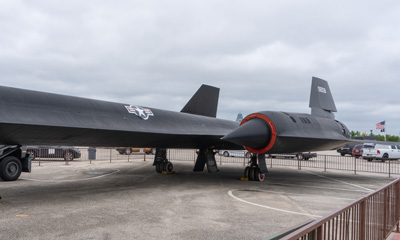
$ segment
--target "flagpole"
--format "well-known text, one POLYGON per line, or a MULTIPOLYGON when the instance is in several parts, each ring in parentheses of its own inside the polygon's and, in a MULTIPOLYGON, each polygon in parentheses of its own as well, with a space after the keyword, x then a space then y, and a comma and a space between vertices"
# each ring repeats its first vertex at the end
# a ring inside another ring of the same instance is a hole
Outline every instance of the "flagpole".
POLYGON ((384 132, 385 132, 384 137, 386 143, 386 133, 387 135, 386 126, 386 119, 385 121, 385 125, 384 132))
POLYGON ((386 121, 385 119, 385 124, 383 130, 383 131, 385 134, 384 133, 385 141, 386 143, 386 121))

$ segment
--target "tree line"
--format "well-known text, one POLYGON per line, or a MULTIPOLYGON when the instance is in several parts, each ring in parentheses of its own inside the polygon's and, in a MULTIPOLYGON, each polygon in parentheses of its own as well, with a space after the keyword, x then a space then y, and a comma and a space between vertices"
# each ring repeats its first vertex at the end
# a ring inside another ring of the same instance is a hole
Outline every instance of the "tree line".
MULTIPOLYGON (((374 135, 373 133, 367 134, 363 134, 358 131, 351 131, 350 134, 352 139, 353 139, 357 136, 375 136, 377 141, 385 141, 385 136, 383 135, 374 135)), ((400 142, 400 140, 399 136, 393 135, 386 134, 386 141, 395 142, 400 142)))

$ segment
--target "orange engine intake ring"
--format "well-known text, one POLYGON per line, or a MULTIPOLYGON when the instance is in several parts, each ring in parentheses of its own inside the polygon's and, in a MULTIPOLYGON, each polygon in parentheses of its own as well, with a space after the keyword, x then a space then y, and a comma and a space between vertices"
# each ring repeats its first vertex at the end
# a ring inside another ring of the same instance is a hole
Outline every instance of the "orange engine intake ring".
POLYGON ((264 115, 259 113, 254 113, 245 117, 240 124, 241 125, 242 125, 252 119, 257 118, 264 120, 269 126, 271 130, 271 139, 267 146, 265 148, 259 149, 255 149, 248 147, 244 146, 247 151, 258 154, 262 154, 268 152, 273 146, 275 142, 277 135, 276 129, 271 119, 264 115))

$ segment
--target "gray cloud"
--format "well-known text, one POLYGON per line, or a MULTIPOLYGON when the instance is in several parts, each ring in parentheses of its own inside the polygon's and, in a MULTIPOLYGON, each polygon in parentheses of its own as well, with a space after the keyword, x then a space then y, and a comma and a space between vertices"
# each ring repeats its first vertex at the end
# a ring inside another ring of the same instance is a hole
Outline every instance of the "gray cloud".
POLYGON ((245 114, 263 110, 279 110, 291 112, 309 112, 308 105, 309 91, 312 75, 329 81, 338 109, 337 118, 347 124, 351 130, 368 131, 375 128, 375 123, 386 120, 390 134, 400 134, 400 105, 396 98, 399 90, 400 52, 398 24, 400 16, 400 4, 395 1, 368 2, 350 1, 323 2, 311 0, 289 1, 179 1, 67 1, 0 1, 0 84, 10 86, 148 106, 178 111, 202 83, 221 87, 219 118, 234 119, 239 111, 245 114))

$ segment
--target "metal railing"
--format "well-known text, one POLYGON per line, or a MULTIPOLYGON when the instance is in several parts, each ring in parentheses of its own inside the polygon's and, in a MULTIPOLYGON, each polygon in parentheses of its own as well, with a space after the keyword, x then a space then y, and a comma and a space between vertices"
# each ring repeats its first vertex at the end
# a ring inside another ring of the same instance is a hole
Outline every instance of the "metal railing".
POLYGON ((88 161, 92 164, 92 161, 109 161, 109 162, 121 160, 130 162, 128 161, 135 159, 140 159, 146 162, 146 159, 153 159, 153 155, 146 154, 143 150, 139 152, 134 152, 130 154, 121 154, 114 148, 67 148, 59 147, 55 148, 43 147, 38 147, 36 148, 28 148, 27 152, 32 152, 34 157, 33 161, 39 163, 39 166, 43 162, 62 162, 67 165, 75 161, 88 161))
POLYGON ((372 193, 350 204, 344 208, 304 227, 299 229, 283 238, 285 240, 292 240, 297 239, 306 240, 310 239, 317 240, 323 240, 327 239, 332 240, 338 239, 355 240, 369 240, 386 239, 395 228, 398 233, 399 229, 400 205, 400 178, 372 193))
MULTIPOLYGON (((400 161, 370 161, 360 158, 350 157, 345 157, 338 155, 319 155, 308 160, 300 160, 296 158, 290 158, 289 155, 274 155, 274 157, 267 157, 266 162, 268 167, 280 166, 293 167, 299 169, 308 168, 321 169, 324 171, 333 170, 350 171, 356 174, 359 172, 379 173, 386 174, 390 177, 393 175, 400 175, 400 161)), ((140 159, 153 161, 154 155, 141 152, 133 153, 129 155, 121 154, 114 148, 35 148, 35 161, 40 163, 42 161, 63 161, 67 164, 73 161, 101 161, 129 161, 135 159, 140 159), (73 153, 73 159, 67 159, 65 153, 73 153)), ((195 163, 197 156, 196 149, 168 149, 168 153, 167 158, 171 161, 187 161, 195 163)), ((216 153, 216 158, 217 164, 222 165, 228 163, 246 165, 250 159, 244 156, 238 157, 225 157, 216 153)))

